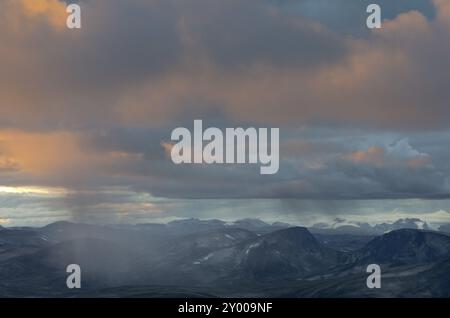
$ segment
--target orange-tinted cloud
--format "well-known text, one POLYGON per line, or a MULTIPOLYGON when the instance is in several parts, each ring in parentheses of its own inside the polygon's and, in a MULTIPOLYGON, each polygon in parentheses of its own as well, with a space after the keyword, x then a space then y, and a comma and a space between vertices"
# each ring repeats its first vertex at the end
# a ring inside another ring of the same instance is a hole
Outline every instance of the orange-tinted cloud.
POLYGON ((46 19, 49 24, 56 28, 62 28, 66 26, 67 13, 66 12, 67 5, 65 2, 58 0, 19 0, 20 3, 25 14, 28 16, 33 18, 38 17, 46 19))
POLYGON ((408 167, 415 169, 421 168, 431 163, 432 159, 430 156, 426 155, 421 155, 423 156, 419 156, 409 159, 407 162, 408 167))
POLYGON ((86 184, 104 176, 113 177, 121 173, 123 165, 127 166, 142 162, 142 155, 118 151, 104 151, 93 149, 89 149, 83 144, 81 136, 77 133, 62 131, 41 133, 37 132, 26 132, 14 130, 8 130, 0 132, 0 145, 4 160, 0 159, 0 169, 16 174, 19 180, 25 179, 30 182, 20 181, 26 185, 33 185, 37 182, 44 186, 48 185, 53 186, 68 187, 86 184))
POLYGON ((431 156, 427 154, 421 153, 411 148, 407 141, 403 140, 399 142, 407 146, 407 149, 402 149, 396 152, 393 147, 399 147, 398 144, 391 147, 391 150, 378 146, 371 146, 365 151, 356 151, 344 156, 344 159, 352 162, 356 164, 362 164, 371 165, 380 168, 389 166, 392 167, 407 167, 411 169, 421 169, 431 164, 432 160, 431 156))
POLYGON ((67 132, 41 133, 29 133, 18 131, 1 131, 0 138, 4 152, 8 154, 17 164, 22 172, 33 173, 45 173, 53 171, 59 171, 65 169, 75 168, 74 164, 79 161, 83 154, 77 146, 77 137, 67 132))
POLYGON ((354 152, 344 157, 348 160, 358 163, 372 164, 378 166, 383 166, 385 161, 384 159, 385 153, 384 149, 380 147, 376 146, 372 146, 366 151, 360 151, 354 152))

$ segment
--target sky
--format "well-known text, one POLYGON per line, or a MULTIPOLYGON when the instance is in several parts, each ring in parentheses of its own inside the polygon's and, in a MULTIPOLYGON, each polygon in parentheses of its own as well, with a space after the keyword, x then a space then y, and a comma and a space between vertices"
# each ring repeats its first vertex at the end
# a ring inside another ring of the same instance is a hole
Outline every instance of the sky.
POLYGON ((39 225, 66 219, 86 222, 139 223, 190 217, 232 219, 251 217, 306 224, 342 217, 359 221, 380 222, 401 217, 420 217, 436 224, 450 222, 450 21, 450 0, 377 0, 382 9, 382 29, 369 30, 366 26, 366 6, 375 1, 321 0, 78 0, 82 10, 82 29, 66 29, 66 5, 71 1, 51 0, 1 0, 0 5, 0 226, 39 225), (174 165, 164 148, 176 127, 192 127, 194 119, 203 119, 203 126, 226 127, 280 127, 280 169, 276 175, 259 175, 259 165, 174 165))

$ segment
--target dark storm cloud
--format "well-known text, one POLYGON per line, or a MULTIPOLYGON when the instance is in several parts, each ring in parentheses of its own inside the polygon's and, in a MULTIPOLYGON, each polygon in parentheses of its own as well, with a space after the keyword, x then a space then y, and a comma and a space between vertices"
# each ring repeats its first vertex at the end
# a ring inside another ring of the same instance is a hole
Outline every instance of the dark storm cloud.
POLYGON ((346 44, 338 35, 322 27, 312 20, 299 19, 295 16, 284 15, 262 1, 255 0, 243 1, 236 0, 224 1, 217 0, 207 1, 194 1, 183 1, 183 26, 188 37, 215 63, 226 68, 241 67, 248 68, 256 64, 265 64, 289 67, 315 67, 324 64, 332 64, 344 57, 347 49, 346 44))

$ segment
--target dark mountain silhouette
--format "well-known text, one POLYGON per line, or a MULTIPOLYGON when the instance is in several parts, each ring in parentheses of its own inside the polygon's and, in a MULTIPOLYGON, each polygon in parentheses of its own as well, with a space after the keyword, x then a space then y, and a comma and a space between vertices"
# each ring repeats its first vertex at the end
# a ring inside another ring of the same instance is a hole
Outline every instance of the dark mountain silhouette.
POLYGON ((300 227, 288 228, 290 229, 281 230, 268 234, 246 244, 242 249, 240 266, 244 272, 256 278, 273 277, 293 274, 301 276, 335 266, 340 258, 339 253, 324 246, 305 228, 300 227))
POLYGON ((224 248, 203 254, 194 261, 190 260, 194 267, 190 267, 190 271, 205 273, 209 273, 213 270, 218 270, 218 278, 230 281, 236 280, 247 281, 264 281, 287 277, 302 277, 337 265, 342 256, 340 252, 327 248, 312 236, 306 228, 296 227, 276 231, 224 248))
POLYGON ((433 262, 444 259, 450 255, 450 237, 440 233, 418 230, 404 229, 391 232, 374 239, 363 248, 356 253, 357 261, 361 263, 400 264, 409 264, 433 262))
POLYGON ((431 229, 427 223, 418 218, 405 218, 397 220, 393 223, 384 223, 378 224, 374 226, 374 230, 378 233, 385 233, 391 231, 402 229, 414 229, 427 230, 431 230, 431 229))

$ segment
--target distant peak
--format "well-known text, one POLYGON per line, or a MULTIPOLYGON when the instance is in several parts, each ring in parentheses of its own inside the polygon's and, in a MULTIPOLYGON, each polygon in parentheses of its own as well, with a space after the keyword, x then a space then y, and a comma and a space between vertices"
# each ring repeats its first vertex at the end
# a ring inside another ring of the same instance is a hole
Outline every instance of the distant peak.
POLYGON ((51 223, 43 227, 46 228, 57 227, 61 227, 70 225, 74 224, 76 224, 68 221, 58 221, 51 223))

